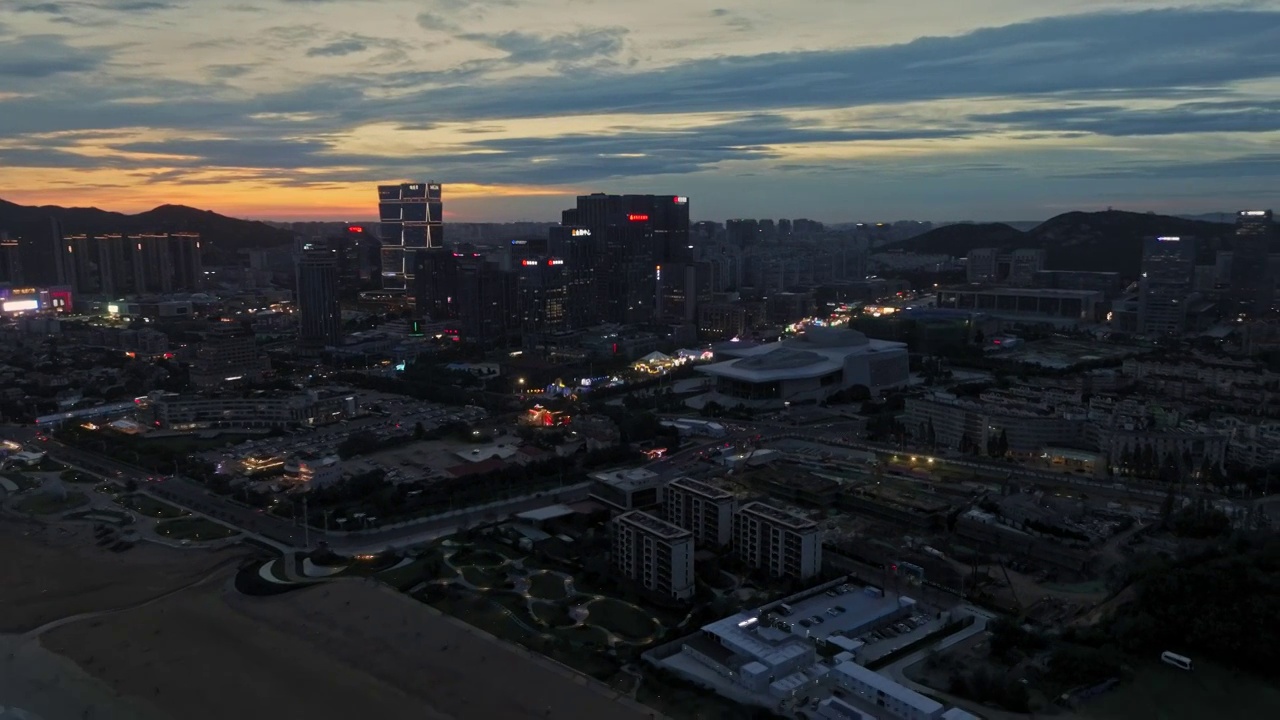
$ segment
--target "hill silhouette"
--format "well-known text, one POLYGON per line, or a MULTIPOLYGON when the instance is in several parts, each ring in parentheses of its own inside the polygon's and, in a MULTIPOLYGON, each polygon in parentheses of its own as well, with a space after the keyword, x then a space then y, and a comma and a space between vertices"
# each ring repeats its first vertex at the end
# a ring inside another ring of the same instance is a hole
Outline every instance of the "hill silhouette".
POLYGON ((227 217, 214 212, 180 205, 162 205, 148 211, 132 215, 92 208, 49 206, 23 206, 0 199, 0 229, 15 232, 29 224, 57 218, 65 234, 123 232, 174 232, 183 231, 200 233, 207 258, 220 261, 232 257, 240 249, 278 246, 292 242, 292 232, 260 222, 227 217))
POLYGON ((1113 271, 1128 277, 1136 277, 1140 272, 1143 238, 1168 234, 1195 236, 1198 240, 1199 263, 1211 262, 1217 250, 1230 250, 1234 227, 1230 224, 1143 213, 1110 210, 1102 212, 1069 212, 1050 219, 1025 233, 1000 223, 945 226, 893 245, 895 249, 930 254, 946 254, 963 258, 972 249, 990 247, 1003 249, 1034 248, 1047 250, 1047 269, 1062 270, 1113 271))

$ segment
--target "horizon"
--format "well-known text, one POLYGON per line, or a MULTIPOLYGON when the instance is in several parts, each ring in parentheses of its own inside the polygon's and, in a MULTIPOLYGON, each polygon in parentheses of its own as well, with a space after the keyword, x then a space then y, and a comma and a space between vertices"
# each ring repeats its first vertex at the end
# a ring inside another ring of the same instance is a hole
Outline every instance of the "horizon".
MULTIPOLYGON (((817 221, 831 227, 861 223, 929 222, 934 228, 960 224, 1014 224, 1043 223, 1061 215, 1078 212, 1083 213, 1119 212, 1137 214, 1149 214, 1153 212, 1119 207, 1108 207, 1100 210, 1068 209, 1049 217, 1014 219, 976 218, 962 219, 937 219, 904 217, 831 220, 816 218, 803 218, 817 221)), ((137 211, 125 211, 95 206, 28 205, 0 196, 0 202, 9 202, 22 207, 56 207, 66 210, 91 210, 129 215, 141 214, 169 206, 177 206, 199 211, 210 211, 233 219, 269 223, 331 223, 380 224, 379 218, 364 219, 349 217, 258 217, 226 214, 211 208, 198 207, 179 203, 162 203, 137 211)), ((1188 211, 1176 211, 1156 215, 1192 219, 1208 222, 1230 223, 1239 209, 1234 210, 1188 211), (1224 216, 1220 221, 1206 219, 1213 215, 1224 216)), ((446 223, 488 224, 544 223, 559 224, 559 218, 545 219, 522 217, 507 220, 465 219, 451 218, 446 210, 446 223)), ((783 217, 761 215, 753 216, 741 215, 734 217, 711 218, 691 217, 692 222, 708 221, 721 223, 733 219, 775 219, 783 217)), ((574 198, 570 195, 567 207, 571 207, 574 198)), ((1270 209, 1270 206, 1259 205, 1250 207, 1270 209)))
POLYGON ((780 10, 772 0, 744 0, 730 9, 713 0, 654 0, 653 12, 627 24, 611 8, 568 0, 388 0, 371 9, 360 0, 253 0, 235 6, 0 0, 0 81, 1 195, 25 205, 97 206, 134 214, 168 201, 250 219, 339 221, 376 214, 376 184, 433 180, 446 184, 445 217, 455 222, 506 222, 557 215, 578 193, 687 194, 697 217, 803 217, 833 223, 852 217, 1051 217, 1074 209, 1122 206, 1139 213, 1194 214, 1187 208, 1271 205, 1280 164, 1280 55, 1272 39, 1280 29, 1280 1, 1202 3, 1189 0, 981 0, 963 5, 797 0, 780 10), (104 28, 120 43, 103 44, 104 28))

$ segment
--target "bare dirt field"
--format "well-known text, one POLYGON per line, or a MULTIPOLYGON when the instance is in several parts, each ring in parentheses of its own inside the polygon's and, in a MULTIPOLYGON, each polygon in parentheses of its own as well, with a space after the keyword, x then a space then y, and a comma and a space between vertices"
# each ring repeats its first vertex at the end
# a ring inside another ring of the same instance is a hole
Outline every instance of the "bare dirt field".
POLYGON ((88 528, 0 524, 0 628, 20 633, 82 613, 97 613, 25 635, 0 635, 1 706, 7 702, 54 717, 92 717, 96 720, 171 717, 196 720, 254 717, 467 719, 586 718, 637 719, 659 716, 574 672, 486 635, 419 602, 370 580, 339 581, 271 597, 247 597, 236 592, 230 583, 243 548, 208 554, 144 545, 120 554, 96 546, 88 528))
POLYGON ((3 590, 0 594, 0 632, 25 632, 46 623, 76 614, 131 606, 189 584, 208 574, 215 566, 231 563, 247 554, 243 549, 232 548, 219 551, 182 551, 144 543, 125 552, 116 553, 95 544, 91 527, 86 524, 43 525, 6 519, 0 522, 0 578, 4 578, 3 590))
POLYGON ((586 679, 570 671, 553 668, 508 645, 487 639, 407 597, 371 582, 351 581, 328 584, 265 599, 230 594, 226 584, 210 583, 178 594, 147 607, 64 626, 44 635, 45 646, 72 659, 123 695, 144 698, 168 714, 190 720, 212 720, 238 716, 521 719, 526 718, 649 718, 649 712, 619 704, 611 692, 587 686, 586 679))

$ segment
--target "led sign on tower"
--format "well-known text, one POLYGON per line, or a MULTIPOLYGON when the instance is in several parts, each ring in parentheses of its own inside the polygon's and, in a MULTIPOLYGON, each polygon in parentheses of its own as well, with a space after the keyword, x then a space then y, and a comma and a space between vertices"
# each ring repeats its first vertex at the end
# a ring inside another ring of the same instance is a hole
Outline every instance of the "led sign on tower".
POLYGON ((627 219, 632 222, 644 222, 649 221, 650 218, 648 214, 628 214, 627 219))
POLYGON ((353 233, 362 233, 365 231, 361 226, 348 226, 347 231, 353 233))
POLYGON ((579 228, 571 230, 571 237, 576 237, 591 236, 591 230, 586 228, 579 228))
POLYGON ((521 265, 525 267, 538 266, 538 262, 535 260, 525 259, 521 261, 521 265))
POLYGON ((1254 211, 1244 211, 1240 214, 1247 216, 1252 216, 1256 217, 1261 216, 1265 216, 1268 212, 1264 210, 1256 210, 1254 211))
POLYGON ((564 260, 560 259, 550 259, 546 262, 548 266, 560 266, 564 264, 564 260))
POLYGON ((672 201, 676 204, 687 204, 688 200, 687 196, 675 196, 672 201))
POLYGON ((1178 242, 1182 239, 1178 236, 1160 236, 1155 239, 1159 242, 1178 242))

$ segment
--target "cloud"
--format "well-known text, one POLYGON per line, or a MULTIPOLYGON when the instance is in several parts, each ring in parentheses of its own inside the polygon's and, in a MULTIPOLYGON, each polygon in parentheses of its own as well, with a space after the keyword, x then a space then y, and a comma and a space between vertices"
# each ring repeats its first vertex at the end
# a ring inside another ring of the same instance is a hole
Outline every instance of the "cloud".
POLYGON ((460 30, 460 26, 441 13, 424 11, 418 14, 415 19, 418 25, 425 30, 440 32, 456 32, 460 30))
POLYGON ((550 137, 522 138, 477 136, 467 143, 467 153, 459 154, 450 149, 437 153, 410 152, 401 157, 369 157, 338 152, 330 140, 286 140, 269 137, 246 140, 184 140, 133 142, 116 146, 117 153, 172 156, 163 163, 196 169, 219 168, 251 168, 289 171, 308 168, 308 177, 348 181, 365 177, 374 179, 429 166, 462 182, 489 183, 524 183, 533 164, 541 181, 558 184, 634 175, 661 175, 694 172, 733 160, 770 159, 778 156, 771 146, 813 143, 874 142, 963 136, 962 129, 908 130, 873 129, 853 130, 805 127, 780 116, 760 114, 719 122, 694 130, 677 132, 649 129, 616 129, 608 133, 569 133, 550 137))
POLYGON ((35 79, 45 78, 64 73, 75 73, 96 69, 106 58, 106 53, 102 50, 77 48, 67 45, 61 36, 51 35, 32 35, 10 40, 0 41, 0 77, 35 79))
POLYGON ((1157 109, 1133 109, 1120 106, 1089 106, 1024 110, 1002 113, 969 115, 971 121, 1026 130, 1080 132, 1111 136, 1130 136, 1238 132, 1265 132, 1280 131, 1280 101, 1236 101, 1184 103, 1157 109))
POLYGON ((573 63, 600 57, 607 58, 615 56, 623 49, 624 39, 629 30, 621 27, 606 28, 586 29, 559 35, 543 36, 515 31, 496 34, 473 33, 461 35, 460 38, 487 45, 504 53, 509 62, 519 64, 552 62, 573 63))
POLYGON ((65 7, 63 4, 54 2, 43 2, 41 3, 16 3, 11 6, 14 11, 20 13, 51 14, 61 14, 65 12, 65 7))
POLYGON ((365 51, 370 46, 365 40, 355 37, 349 37, 307 50, 306 55, 310 57, 334 57, 347 55, 365 51))
POLYGON ((1228 180, 1238 178, 1280 178, 1280 153, 1265 153, 1249 156, 1238 156, 1203 162, 1140 162, 1106 165, 1090 171, 1058 174, 1051 176, 1058 179, 1088 180, 1183 179, 1201 179, 1228 180))

